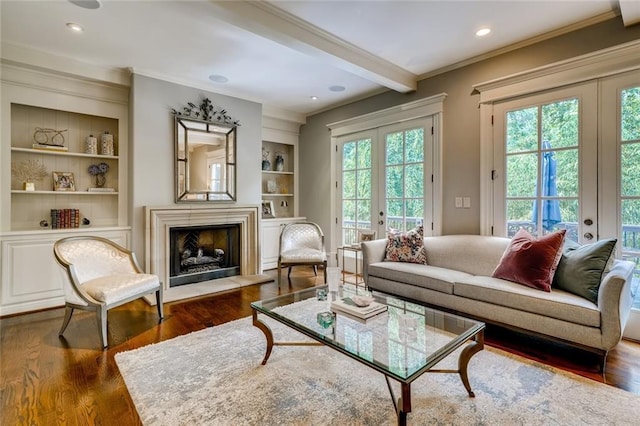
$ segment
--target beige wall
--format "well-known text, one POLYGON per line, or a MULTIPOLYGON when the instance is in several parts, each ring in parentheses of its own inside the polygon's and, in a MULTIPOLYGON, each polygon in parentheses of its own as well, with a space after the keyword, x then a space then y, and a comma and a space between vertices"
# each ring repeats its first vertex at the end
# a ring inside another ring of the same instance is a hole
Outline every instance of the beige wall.
POLYGON ((480 184, 480 149, 479 96, 473 93, 472 85, 602 49, 640 38, 640 25, 625 28, 620 17, 570 33, 420 81, 416 92, 409 94, 388 92, 309 117, 306 124, 301 128, 299 153, 300 168, 303 172, 300 179, 300 214, 319 224, 325 232, 328 247, 333 247, 330 232, 333 218, 329 206, 331 190, 331 140, 326 124, 346 119, 444 92, 448 94, 444 103, 443 154, 443 234, 480 233, 480 184), (471 196, 471 209, 456 209, 453 202, 456 196, 471 196))

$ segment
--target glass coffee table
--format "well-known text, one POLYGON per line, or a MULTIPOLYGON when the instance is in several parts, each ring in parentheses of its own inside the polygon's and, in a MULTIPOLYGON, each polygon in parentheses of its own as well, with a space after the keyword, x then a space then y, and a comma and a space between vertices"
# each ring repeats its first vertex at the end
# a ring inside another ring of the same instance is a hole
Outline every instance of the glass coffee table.
POLYGON ((266 351, 262 364, 266 364, 274 346, 295 345, 325 345, 384 374, 397 416, 398 424, 404 425, 411 410, 411 383, 424 373, 458 373, 470 397, 475 396, 470 386, 467 373, 467 366, 472 356, 484 348, 484 323, 419 305, 377 292, 373 294, 376 302, 386 305, 385 311, 365 320, 337 311, 331 312, 330 305, 333 298, 349 298, 367 292, 361 287, 343 285, 337 294, 329 294, 326 300, 320 300, 327 291, 327 286, 320 286, 252 303, 253 325, 263 331, 267 341, 266 351), (263 314, 311 338, 313 342, 276 342, 271 329, 259 319, 259 314, 263 314), (458 356, 458 370, 434 368, 438 363, 464 345, 458 356), (389 378, 400 383, 400 396, 396 399, 389 378))

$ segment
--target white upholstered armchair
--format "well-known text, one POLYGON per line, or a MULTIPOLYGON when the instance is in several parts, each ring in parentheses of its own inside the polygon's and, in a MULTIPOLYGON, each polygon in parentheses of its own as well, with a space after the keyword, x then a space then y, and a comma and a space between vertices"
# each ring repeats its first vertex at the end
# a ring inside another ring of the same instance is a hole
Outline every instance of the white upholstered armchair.
POLYGON ((294 222, 288 224, 284 227, 280 236, 279 245, 278 270, 278 283, 280 286, 281 280, 281 267, 290 267, 286 278, 290 279, 291 267, 301 265, 313 265, 317 276, 317 271, 316 267, 321 264, 324 268, 324 277, 325 283, 327 276, 327 261, 324 240, 324 236, 321 229, 317 224, 310 222, 294 222))
POLYGON ((64 269, 63 278, 65 298, 65 315, 59 335, 63 334, 75 309, 96 311, 100 337, 103 347, 108 347, 107 330, 107 310, 121 305, 150 293, 156 292, 157 309, 161 321, 163 317, 162 298, 162 285, 156 275, 145 274, 139 265, 134 253, 105 238, 92 236, 67 237, 57 241, 53 248, 55 257, 60 266, 64 269))

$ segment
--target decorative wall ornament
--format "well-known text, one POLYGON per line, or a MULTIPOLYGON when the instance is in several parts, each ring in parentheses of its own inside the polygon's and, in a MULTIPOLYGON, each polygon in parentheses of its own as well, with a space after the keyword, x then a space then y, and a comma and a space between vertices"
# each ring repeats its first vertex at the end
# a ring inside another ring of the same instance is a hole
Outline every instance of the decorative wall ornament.
POLYGON ((183 107, 181 111, 172 108, 172 113, 178 116, 200 120, 213 123, 219 123, 236 126, 240 126, 239 120, 234 120, 224 108, 212 105, 213 104, 209 98, 204 98, 199 105, 189 102, 187 103, 188 107, 183 107))

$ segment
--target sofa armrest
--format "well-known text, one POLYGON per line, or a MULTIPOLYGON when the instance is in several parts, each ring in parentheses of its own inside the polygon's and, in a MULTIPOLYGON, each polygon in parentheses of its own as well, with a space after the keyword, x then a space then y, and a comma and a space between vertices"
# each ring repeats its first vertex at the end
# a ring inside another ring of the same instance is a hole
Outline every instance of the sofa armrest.
POLYGON ((613 348, 620 340, 630 313, 632 303, 631 286, 632 277, 635 266, 633 262, 628 261, 616 260, 612 268, 608 274, 604 276, 599 289, 598 298, 598 305, 601 315, 602 347, 606 350, 613 348))
POLYGON ((368 279, 368 265, 372 263, 383 262, 386 254, 387 239, 379 239, 377 240, 362 242, 361 246, 363 251, 363 278, 366 286, 368 279))

